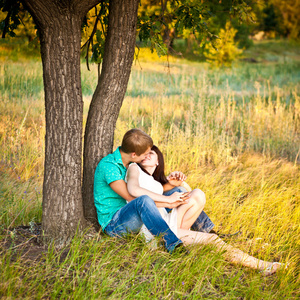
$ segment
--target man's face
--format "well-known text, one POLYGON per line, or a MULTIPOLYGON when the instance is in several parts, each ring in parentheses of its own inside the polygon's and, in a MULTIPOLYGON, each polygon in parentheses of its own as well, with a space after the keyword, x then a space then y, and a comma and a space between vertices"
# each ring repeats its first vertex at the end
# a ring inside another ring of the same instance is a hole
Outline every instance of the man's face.
POLYGON ((134 162, 139 163, 143 160, 149 155, 151 151, 151 147, 149 147, 144 153, 138 156, 134 153, 133 152, 131 161, 134 162))

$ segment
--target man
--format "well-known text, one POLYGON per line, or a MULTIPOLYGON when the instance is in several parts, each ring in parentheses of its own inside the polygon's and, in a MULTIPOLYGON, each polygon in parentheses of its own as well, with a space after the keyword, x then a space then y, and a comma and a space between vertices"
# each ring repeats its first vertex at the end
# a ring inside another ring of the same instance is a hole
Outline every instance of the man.
MULTIPOLYGON (((101 160, 96 169, 94 183, 94 198, 99 222, 104 232, 111 236, 121 236, 131 232, 139 232, 143 223, 154 236, 162 235, 167 249, 171 254, 177 246, 182 246, 182 241, 175 235, 161 216, 154 201, 147 195, 141 196, 137 198, 132 197, 128 192, 126 184, 124 180, 130 162, 141 162, 149 153, 153 144, 151 137, 139 129, 131 129, 124 135, 121 147, 101 160)), ((168 194, 174 194, 173 203, 169 204, 168 208, 174 208, 188 201, 181 198, 182 192, 179 193, 174 190, 168 194)), ((198 218, 195 223, 200 224, 202 219, 198 222, 198 218)))
MULTIPOLYGON (((162 218, 157 208, 155 203, 150 197, 145 195, 134 199, 128 192, 126 184, 124 180, 129 162, 141 162, 149 153, 153 144, 151 137, 139 129, 131 129, 123 137, 122 145, 114 152, 103 158, 98 165, 95 172, 94 187, 94 198, 99 222, 103 230, 110 236, 121 236, 131 232, 139 232, 140 228, 144 224, 153 235, 157 236, 162 235, 167 249, 171 254, 177 246, 182 246, 182 242, 171 230, 167 224, 162 218)), ((174 207, 182 202, 181 193, 178 193, 178 198, 174 197, 174 207)))

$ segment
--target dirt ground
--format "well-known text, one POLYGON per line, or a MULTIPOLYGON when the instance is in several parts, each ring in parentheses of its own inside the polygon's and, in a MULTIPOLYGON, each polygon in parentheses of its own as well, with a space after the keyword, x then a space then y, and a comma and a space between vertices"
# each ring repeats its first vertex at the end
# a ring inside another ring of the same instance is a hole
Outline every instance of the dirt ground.
POLYGON ((1 243, 0 246, 1 251, 14 250, 15 254, 13 257, 19 256, 23 259, 28 260, 43 260, 44 255, 47 251, 47 246, 43 245, 39 239, 40 234, 41 230, 41 224, 35 224, 32 226, 21 226, 11 229, 3 229, 2 235, 4 238, 1 243))
MULTIPOLYGON (((1 229, 2 240, 0 243, 0 254, 9 250, 13 251, 12 259, 17 259, 19 257, 25 261, 44 261, 49 246, 43 244, 41 237, 41 224, 34 224, 31 226, 19 226, 15 228, 11 229, 1 229)), ((95 237, 95 235, 100 234, 93 228, 91 228, 85 233, 84 238, 89 239, 95 237)), ((66 247, 62 252, 60 256, 61 262, 66 257, 69 251, 69 247, 66 247)))

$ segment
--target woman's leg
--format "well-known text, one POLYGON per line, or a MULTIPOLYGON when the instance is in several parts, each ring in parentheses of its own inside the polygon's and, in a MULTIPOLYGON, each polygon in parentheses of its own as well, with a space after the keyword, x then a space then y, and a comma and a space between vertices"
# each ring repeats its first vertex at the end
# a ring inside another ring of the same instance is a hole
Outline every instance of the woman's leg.
MULTIPOLYGON (((213 228, 215 226, 214 224, 206 213, 202 210, 203 211, 200 211, 194 223, 191 227, 191 229, 195 231, 206 232, 210 232, 213 228)), ((164 195, 168 196, 174 193, 175 192, 187 192, 187 191, 184 187, 180 186, 176 187, 175 186, 172 190, 164 192, 164 195)), ((172 210, 167 208, 165 209, 169 212, 172 210)))
POLYGON ((196 189, 191 192, 191 196, 188 203, 180 206, 177 209, 177 220, 178 228, 185 229, 189 229, 194 223, 202 211, 205 205, 206 200, 204 192, 203 193, 200 189, 196 189))
POLYGON ((275 263, 263 261, 256 258, 247 254, 242 251, 227 244, 216 235, 207 233, 193 231, 181 229, 178 229, 177 236, 182 240, 184 244, 211 244, 216 246, 218 250, 227 250, 224 254, 225 259, 235 264, 240 264, 247 267, 263 271, 263 275, 270 275, 274 273, 281 267, 281 263, 275 263))

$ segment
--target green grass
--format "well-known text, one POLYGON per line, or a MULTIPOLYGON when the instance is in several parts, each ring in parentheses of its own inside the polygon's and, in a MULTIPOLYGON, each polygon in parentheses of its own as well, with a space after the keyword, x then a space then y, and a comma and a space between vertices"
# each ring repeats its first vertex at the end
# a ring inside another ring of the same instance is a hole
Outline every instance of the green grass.
POLYGON ((192 247, 190 256, 171 256, 162 249, 153 251, 138 238, 130 237, 124 240, 102 237, 96 234, 92 239, 82 238, 82 236, 75 237, 69 248, 57 251, 50 246, 47 252, 45 252, 42 260, 31 262, 27 261, 26 269, 21 255, 15 254, 13 249, 7 251, 2 258, 2 280, 3 284, 0 289, 0 295, 16 298, 21 295, 25 299, 33 298, 40 299, 134 299, 146 299, 150 298, 169 299, 274 299, 291 299, 297 294, 292 291, 296 288, 296 281, 289 276, 289 290, 279 288, 288 280, 282 273, 278 273, 281 280, 274 278, 262 278, 257 272, 230 266, 224 262, 223 258, 210 247, 192 247))
MULTIPOLYGON (((42 222, 42 185, 44 153, 45 117, 41 62, 24 56, 17 62, 9 58, 9 50, 0 64, 0 257, 1 272, 0 297, 8 299, 183 299, 297 299, 300 295, 299 267, 300 205, 300 133, 299 64, 297 47, 291 46, 286 53, 285 42, 274 41, 256 44, 247 55, 257 55, 259 63, 236 62, 231 69, 211 70, 207 64, 174 58, 157 60, 154 55, 147 61, 148 52, 142 49, 140 59, 134 65, 126 96, 120 114, 115 135, 115 146, 119 145, 123 135, 129 128, 140 127, 150 134, 165 155, 167 171, 180 170, 187 174, 189 185, 200 188, 206 193, 206 209, 220 231, 229 232, 242 229, 242 235, 229 243, 248 253, 264 260, 290 262, 290 268, 270 278, 263 278, 258 272, 229 264, 211 247, 191 246, 191 256, 169 256, 163 249, 153 250, 138 237, 115 239, 88 230, 86 234, 76 236, 68 249, 56 250, 50 246, 49 250, 37 245, 29 247, 32 238, 12 230, 17 226, 42 222), (272 55, 276 55, 276 60, 268 60, 272 55)), ((82 64, 82 79, 85 119, 97 78, 96 66, 89 73, 82 64)))
POLYGON ((284 41, 279 39, 277 40, 266 40, 258 42, 255 42, 255 47, 251 47, 245 51, 245 56, 254 58, 260 61, 273 62, 277 62, 282 63, 291 62, 295 60, 299 62, 300 58, 300 52, 299 41, 290 41, 286 40, 284 41))

